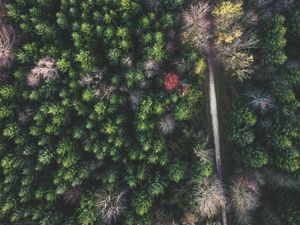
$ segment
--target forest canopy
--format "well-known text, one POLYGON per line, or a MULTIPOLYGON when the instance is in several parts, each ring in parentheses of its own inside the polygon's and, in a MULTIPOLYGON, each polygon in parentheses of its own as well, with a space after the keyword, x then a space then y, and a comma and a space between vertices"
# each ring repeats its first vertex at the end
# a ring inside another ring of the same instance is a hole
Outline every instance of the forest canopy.
POLYGON ((299 193, 300 177, 300 91, 300 2, 289 0, 241 0, 235 1, 143 0, 0 0, 0 225, 102 225, 106 224, 125 225, 254 225, 300 225, 299 193))

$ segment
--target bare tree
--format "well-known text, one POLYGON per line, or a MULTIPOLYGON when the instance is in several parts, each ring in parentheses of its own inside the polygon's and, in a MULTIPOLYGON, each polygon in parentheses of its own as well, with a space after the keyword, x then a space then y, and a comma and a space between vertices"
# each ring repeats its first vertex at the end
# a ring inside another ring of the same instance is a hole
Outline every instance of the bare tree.
POLYGON ((15 40, 15 35, 12 26, 8 25, 0 25, 0 68, 5 68, 11 66, 11 64, 13 60, 13 47, 15 40))
POLYGON ((37 67, 34 68, 31 72, 36 74, 40 74, 41 77, 45 80, 50 79, 54 79, 58 78, 58 72, 56 67, 56 63, 54 59, 49 57, 45 57, 38 62, 37 67))
POLYGON ((88 86, 92 84, 93 82, 93 78, 90 74, 86 74, 88 75, 83 76, 80 80, 79 82, 81 86, 88 86))
POLYGON ((261 113, 265 113, 266 112, 274 107, 274 103, 273 98, 269 95, 260 90, 254 89, 252 89, 246 93, 246 95, 249 99, 249 103, 253 108, 261 113))
POLYGON ((41 81, 41 77, 38 75, 33 73, 29 73, 27 76, 26 81, 28 86, 32 87, 36 87, 39 86, 39 85, 41 81))
POLYGON ((175 121, 171 115, 166 115, 165 117, 160 120, 159 125, 160 130, 165 134, 170 134, 175 128, 175 121))
POLYGON ((219 180, 215 177, 211 178, 207 178, 201 183, 197 184, 197 185, 194 190, 195 201, 197 205, 197 209, 196 212, 202 217, 210 217, 214 216, 218 213, 221 206, 225 206, 226 199, 225 201, 225 199, 223 187, 220 180, 219 180))
POLYGON ((90 73, 85 75, 81 78, 79 82, 81 86, 95 86, 101 83, 105 74, 107 70, 106 68, 102 69, 97 68, 93 68, 93 69, 90 73))
POLYGON ((147 78, 150 78, 157 74, 159 70, 159 65, 156 61, 152 59, 147 59, 149 60, 146 60, 143 64, 144 71, 147 78))
POLYGON ((110 224, 114 221, 121 215, 123 214, 126 208, 126 198, 125 200, 126 191, 116 192, 112 193, 104 191, 101 191, 96 194, 96 212, 103 220, 106 224, 110 224))
POLYGON ((111 85, 101 84, 99 85, 98 85, 94 91, 94 96, 99 99, 103 100, 104 99, 109 99, 114 93, 116 89, 117 88, 111 85))
POLYGON ((184 225, 196 225, 198 221, 198 219, 196 215, 192 213, 185 213, 182 219, 181 220, 181 224, 184 225))
POLYGON ((208 2, 204 2, 200 1, 200 2, 196 4, 191 6, 190 8, 183 12, 183 27, 182 38, 183 42, 191 43, 192 44, 196 47, 200 49, 205 49, 208 43, 208 40, 211 36, 209 29, 210 27, 210 23, 208 17, 211 8, 208 2))
POLYGON ((244 23, 251 26, 253 25, 257 25, 259 20, 259 16, 255 9, 249 9, 248 13, 247 11, 244 17, 244 23))
POLYGON ((142 98, 143 94, 143 92, 139 90, 135 90, 137 91, 134 91, 128 94, 130 94, 129 100, 130 98, 131 105, 134 111, 135 110, 136 110, 142 98))
POLYGON ((133 66, 133 60, 131 56, 126 56, 128 57, 122 58, 122 63, 124 66, 131 67, 133 66))
POLYGON ((58 79, 59 75, 56 67, 56 63, 54 59, 49 57, 44 57, 46 58, 41 59, 37 64, 31 71, 27 76, 27 85, 33 87, 35 87, 39 85, 42 80, 58 79))
POLYGON ((236 217, 240 225, 241 224, 249 224, 252 220, 251 213, 255 210, 260 206, 260 181, 253 176, 251 176, 240 175, 235 178, 231 187, 231 190, 232 204, 234 208, 236 217))
POLYGON ((214 158, 214 149, 208 147, 209 140, 209 136, 207 136, 202 133, 201 132, 198 136, 199 143, 194 147, 193 151, 195 155, 201 162, 205 163, 209 163, 213 162, 214 158))

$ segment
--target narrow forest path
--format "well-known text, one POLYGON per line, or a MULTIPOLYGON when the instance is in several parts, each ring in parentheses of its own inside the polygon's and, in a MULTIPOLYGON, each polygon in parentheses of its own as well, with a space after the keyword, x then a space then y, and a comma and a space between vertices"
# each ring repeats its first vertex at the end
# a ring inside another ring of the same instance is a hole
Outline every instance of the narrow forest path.
MULTIPOLYGON (((221 182, 223 183, 222 178, 222 173, 221 152, 220 137, 219 128, 218 107, 217 103, 216 84, 216 73, 215 75, 216 68, 215 70, 216 66, 215 57, 216 59, 215 51, 215 47, 212 39, 210 39, 208 45, 206 49, 206 53, 208 66, 209 84, 209 99, 210 111, 212 127, 214 144, 216 164, 217 171, 217 175, 221 182)), ((226 207, 224 205, 221 209, 222 219, 222 223, 223 225, 227 225, 226 207)), ((210 32, 212 35, 213 31, 213 18, 210 18, 210 32)))
POLYGON ((207 57, 209 76, 209 101, 211 118, 213 133, 214 144, 215 150, 216 164, 218 176, 221 180, 222 178, 222 172, 221 157, 220 136, 219 131, 218 110, 217 101, 215 80, 214 57, 212 50, 212 46, 211 46, 207 48, 207 57))

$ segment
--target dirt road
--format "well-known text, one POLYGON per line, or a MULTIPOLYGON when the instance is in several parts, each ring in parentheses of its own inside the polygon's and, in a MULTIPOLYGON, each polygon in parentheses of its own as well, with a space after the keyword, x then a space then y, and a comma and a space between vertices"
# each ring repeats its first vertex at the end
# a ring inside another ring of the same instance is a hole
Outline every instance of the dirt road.
MULTIPOLYGON (((208 64, 209 80, 209 98, 210 110, 211 118, 213 133, 214 145, 216 162, 217 172, 218 177, 222 182, 222 173, 221 154, 220 137, 219 130, 218 109, 217 103, 216 88, 215 75, 216 77, 215 70, 215 64, 216 66, 215 57, 215 50, 213 42, 213 40, 211 40, 206 49, 207 60, 208 64)), ((227 225, 226 207, 222 207, 221 209, 222 213, 222 221, 223 225, 227 225)), ((211 32, 213 28, 213 20, 211 17, 211 32)))

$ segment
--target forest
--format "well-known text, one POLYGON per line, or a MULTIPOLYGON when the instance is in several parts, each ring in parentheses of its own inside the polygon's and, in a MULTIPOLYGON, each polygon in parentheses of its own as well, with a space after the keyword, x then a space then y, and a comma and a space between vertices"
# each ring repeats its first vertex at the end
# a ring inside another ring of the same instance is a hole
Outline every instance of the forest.
POLYGON ((300 0, 0 0, 0 225, 300 225, 300 0))

